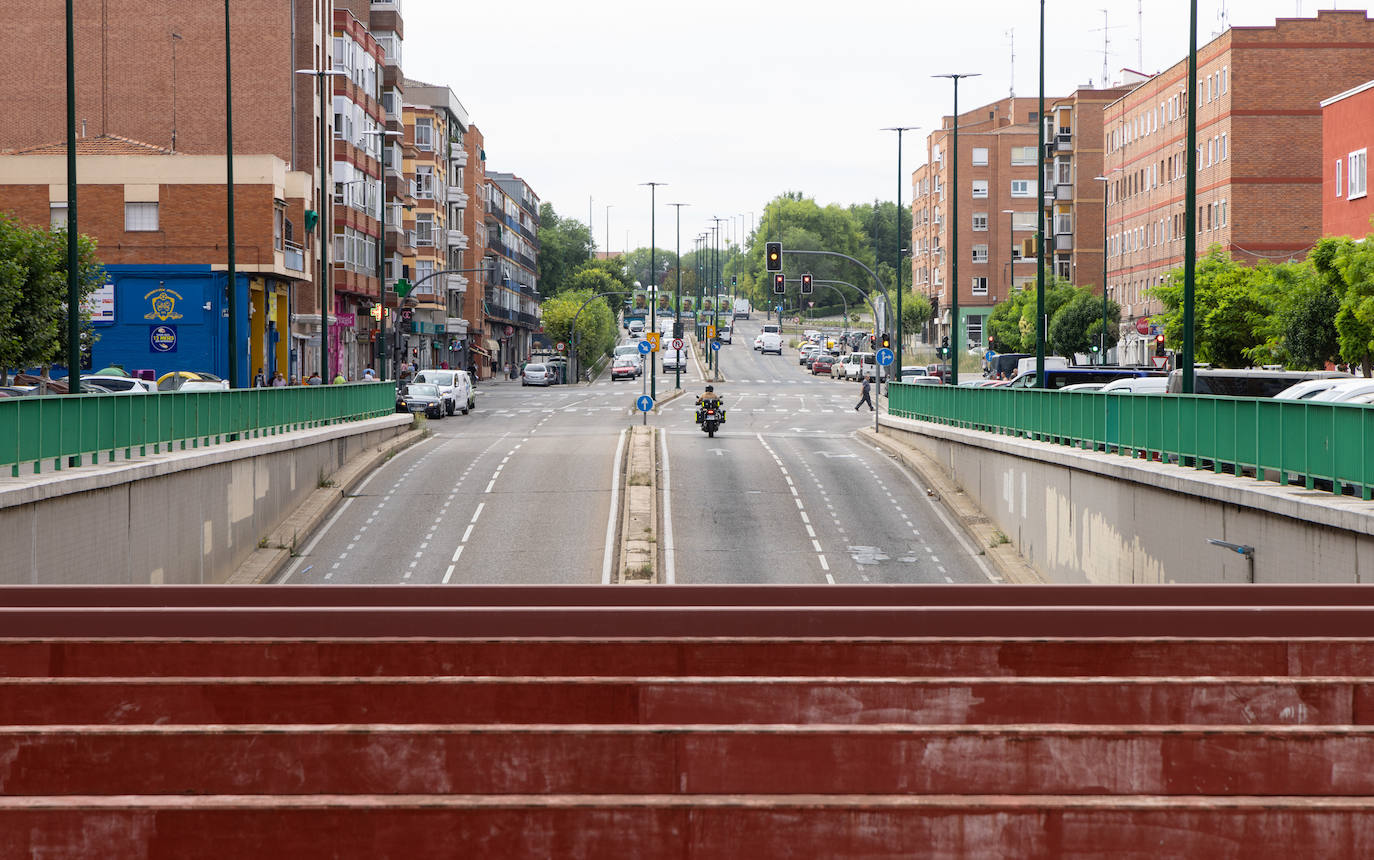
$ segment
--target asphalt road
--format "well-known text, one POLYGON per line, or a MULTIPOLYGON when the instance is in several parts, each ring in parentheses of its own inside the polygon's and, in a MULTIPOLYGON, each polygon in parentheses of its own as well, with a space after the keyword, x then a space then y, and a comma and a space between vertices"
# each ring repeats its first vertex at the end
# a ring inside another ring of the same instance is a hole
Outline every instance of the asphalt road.
MULTIPOLYGON (((790 348, 780 356, 762 356, 750 349, 761 320, 739 321, 734 342, 721 350, 727 423, 712 440, 693 424, 693 396, 703 388, 702 368, 694 361, 681 380, 688 394, 664 406, 647 421, 667 431, 660 452, 671 490, 661 506, 668 522, 660 537, 663 571, 677 583, 988 582, 995 578, 920 486, 888 457, 852 435, 874 418, 867 408, 856 414, 859 385, 810 376, 790 348)), ((633 407, 643 385, 602 377, 592 384, 534 388, 508 382, 481 384, 475 412, 426 422, 434 435, 392 458, 355 490, 279 580, 294 583, 598 583, 609 572, 606 546, 613 468, 624 429, 643 420, 633 407)), ((673 373, 657 379, 660 399, 673 392, 673 373)))

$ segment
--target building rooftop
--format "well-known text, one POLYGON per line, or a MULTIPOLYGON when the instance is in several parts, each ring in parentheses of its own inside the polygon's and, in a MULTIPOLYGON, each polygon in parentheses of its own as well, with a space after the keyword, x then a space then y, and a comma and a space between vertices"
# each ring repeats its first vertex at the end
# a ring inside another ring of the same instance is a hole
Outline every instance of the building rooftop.
MULTIPOLYGON (((105 134, 92 137, 77 138, 76 149, 78 155, 175 155, 174 150, 116 135, 105 134)), ((66 153, 66 143, 65 141, 8 151, 4 154, 19 155, 58 155, 66 153)))

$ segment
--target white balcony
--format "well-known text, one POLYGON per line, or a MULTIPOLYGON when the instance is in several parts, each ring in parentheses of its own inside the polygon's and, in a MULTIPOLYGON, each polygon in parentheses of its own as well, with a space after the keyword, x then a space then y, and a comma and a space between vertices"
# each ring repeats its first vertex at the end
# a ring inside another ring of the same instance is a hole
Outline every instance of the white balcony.
POLYGON ((1058 201, 1070 201, 1074 199, 1074 187, 1069 184, 1057 184, 1055 192, 1055 199, 1058 201))
POLYGON ((469 242, 467 237, 461 230, 455 229, 449 229, 447 232, 447 247, 451 249, 466 250, 469 246, 469 242))
POLYGON ((469 200, 469 195, 457 186, 451 185, 447 187, 447 202, 465 208, 469 200))
POLYGON ((467 278, 461 274, 449 274, 445 276, 447 290, 451 292, 465 293, 469 282, 467 278))
POLYGON ((464 150, 458 150, 452 154, 451 159, 452 164, 457 167, 465 167, 468 162, 468 153, 464 150))

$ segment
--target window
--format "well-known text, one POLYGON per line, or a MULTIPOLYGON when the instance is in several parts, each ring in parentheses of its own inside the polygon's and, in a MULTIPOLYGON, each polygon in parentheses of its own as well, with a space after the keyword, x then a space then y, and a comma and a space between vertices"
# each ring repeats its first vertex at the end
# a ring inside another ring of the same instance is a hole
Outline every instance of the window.
POLYGON ((972 149, 972 165, 977 166, 987 166, 989 162, 989 149, 984 147, 976 147, 972 149))
POLYGON ((1220 73, 1220 92, 1224 94, 1228 89, 1229 67, 1223 67, 1220 73))
POLYGON ((989 246, 986 244, 976 244, 972 246, 972 262, 977 263, 984 263, 988 262, 988 252, 989 246))
POLYGON ((1367 191, 1367 178, 1366 174, 1367 160, 1367 150, 1363 149, 1350 154, 1348 160, 1348 198, 1353 199, 1365 196, 1367 191))
MULTIPOLYGON (((65 229, 68 224, 68 204, 65 202, 50 204, 50 228, 54 230, 65 229)), ((1339 161, 1338 163, 1338 186, 1339 184, 1339 161)))
POLYGON ((425 199, 433 199, 435 195, 435 190, 433 166, 429 165, 417 165, 414 181, 415 191, 415 197, 425 199))
POLYGON ((1066 257, 1057 258, 1055 267, 1057 277, 1063 280, 1072 280, 1072 269, 1071 260, 1066 257))
POLYGON ((1227 134, 1223 133, 1219 138, 1218 161, 1225 161, 1228 155, 1227 134))
MULTIPOLYGON (((1338 158, 1335 162, 1335 196, 1339 198, 1343 196, 1343 160, 1338 158)), ((65 209, 64 204, 63 219, 64 226, 66 222, 65 209)))
POLYGON ((1012 229, 1015 231, 1032 231, 1036 230, 1036 212, 1016 212, 1011 215, 1012 223, 1012 229))
POLYGON ((157 202, 136 202, 132 203, 125 203, 125 231, 131 232, 140 231, 155 231, 159 230, 157 202))
POLYGON ((972 180, 972 198, 987 198, 989 192, 987 180, 972 180))
POLYGON ((1036 146, 1011 147, 1011 165, 1018 166, 1032 165, 1036 164, 1036 146))
MULTIPOLYGON (((1032 197, 1034 194, 1031 181, 1027 180, 1011 180, 1011 196, 1016 197, 1032 197)), ((984 196, 986 196, 986 187, 985 192, 984 196)))
POLYGON ((965 343, 971 348, 981 346, 983 337, 984 323, 985 318, 984 315, 969 315, 966 319, 966 336, 965 343))
POLYGON ((1216 161, 1216 138, 1208 139, 1207 146, 1207 165, 1210 166, 1216 161))
POLYGON ((972 229, 975 231, 988 231, 988 213, 974 213, 972 217, 972 229))
POLYGON ((284 209, 277 207, 274 210, 274 249, 283 251, 284 209))
POLYGON ((972 280, 972 294, 976 296, 986 296, 988 293, 988 277, 974 277, 972 280))
POLYGON ((1218 227, 1224 227, 1227 223, 1227 201, 1220 201, 1217 205, 1217 221, 1218 227))
POLYGON ((434 281, 430 276, 434 273, 434 262, 430 260, 417 260, 415 266, 415 283, 418 283, 427 277, 431 279, 423 286, 427 287, 426 292, 431 293, 436 293, 434 281))
POLYGON ((1068 213, 1059 213, 1054 216, 1056 234, 1067 234, 1072 233, 1072 215, 1068 213))
POLYGON ((433 224, 433 213, 418 213, 416 217, 416 244, 422 246, 434 246, 433 224))
POLYGON ((415 146, 420 149, 425 150, 433 150, 433 122, 432 118, 416 118, 414 129, 415 146))

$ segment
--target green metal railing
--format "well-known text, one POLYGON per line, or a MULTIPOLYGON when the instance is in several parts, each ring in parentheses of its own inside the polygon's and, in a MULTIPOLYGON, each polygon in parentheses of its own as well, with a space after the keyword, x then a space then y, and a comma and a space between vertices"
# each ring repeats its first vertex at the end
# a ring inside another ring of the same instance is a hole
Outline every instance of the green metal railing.
POLYGON ((1147 459, 1156 459, 1201 469, 1259 478, 1301 479, 1309 489, 1327 481, 1335 494, 1352 493, 1370 501, 1374 486, 1374 406, 1254 398, 1161 394, 1106 395, 1097 393, 892 384, 889 393, 889 415, 1147 459))
POLYGON ((394 411, 396 390, 393 383, 374 382, 323 386, 304 386, 130 395, 97 394, 66 396, 0 398, 0 469, 8 465, 14 478, 30 465, 33 473, 82 464, 88 456, 91 464, 115 459, 122 450, 123 459, 214 444, 384 416, 394 411))

